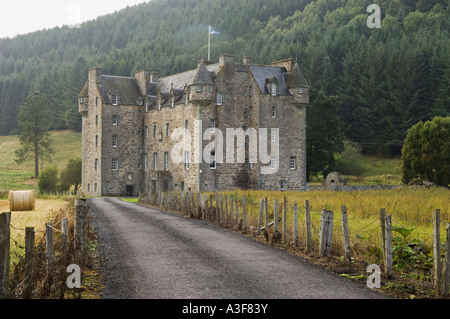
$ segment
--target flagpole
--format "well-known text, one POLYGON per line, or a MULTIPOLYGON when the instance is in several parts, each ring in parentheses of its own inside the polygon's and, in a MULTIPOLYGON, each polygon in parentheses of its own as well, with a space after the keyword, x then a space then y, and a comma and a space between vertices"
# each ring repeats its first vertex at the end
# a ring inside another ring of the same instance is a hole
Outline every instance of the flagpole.
POLYGON ((210 48, 211 38, 210 25, 208 28, 208 61, 210 61, 210 48))

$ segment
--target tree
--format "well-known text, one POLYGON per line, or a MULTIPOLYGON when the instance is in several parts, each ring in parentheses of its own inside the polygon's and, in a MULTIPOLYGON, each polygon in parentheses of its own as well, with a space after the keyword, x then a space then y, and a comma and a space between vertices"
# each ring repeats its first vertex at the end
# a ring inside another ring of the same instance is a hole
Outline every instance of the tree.
POLYGON ((61 172, 60 177, 60 188, 63 192, 69 190, 72 185, 74 185, 74 192, 76 193, 78 189, 81 184, 81 180, 82 174, 81 175, 82 164, 82 160, 79 158, 75 159, 71 159, 67 164, 65 169, 61 172))
POLYGON ((50 166, 43 170, 40 175, 38 181, 38 186, 41 193, 48 192, 56 192, 57 188, 58 178, 58 170, 56 166, 50 166))
POLYGON ((425 179, 438 185, 449 187, 450 181, 450 117, 435 117, 432 121, 428 121, 424 123, 421 121, 408 130, 407 136, 402 151, 402 179, 405 184, 416 178, 425 179))
POLYGON ((54 151, 51 145, 49 129, 51 125, 51 121, 49 116, 49 112, 46 98, 40 92, 36 91, 36 92, 28 96, 25 102, 21 107, 19 111, 18 117, 20 132, 19 138, 21 147, 15 151, 16 159, 15 158, 16 163, 20 165, 27 161, 30 156, 34 156, 35 170, 35 177, 39 178, 39 161, 44 159, 50 161, 54 151))
POLYGON ((321 91, 311 90, 311 102, 307 109, 307 177, 309 181, 310 173, 322 173, 324 176, 333 170, 335 163, 335 154, 344 151, 344 136, 341 127, 341 122, 337 116, 336 111, 338 104, 338 98, 334 96, 327 96, 321 91))

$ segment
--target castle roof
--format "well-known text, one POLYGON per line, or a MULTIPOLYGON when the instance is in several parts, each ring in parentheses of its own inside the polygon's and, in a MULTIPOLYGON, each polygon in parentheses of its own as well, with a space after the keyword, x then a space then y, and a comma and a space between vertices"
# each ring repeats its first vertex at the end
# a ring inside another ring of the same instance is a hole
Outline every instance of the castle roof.
POLYGON ((292 71, 287 80, 286 84, 288 88, 290 88, 309 87, 309 86, 300 70, 298 63, 296 63, 292 71))
MULTIPOLYGON (((170 92, 173 83, 173 88, 177 90, 184 90, 186 85, 197 84, 203 84, 201 83, 194 83, 194 80, 197 76, 199 68, 165 77, 158 79, 158 86, 161 92, 170 92)), ((205 76, 205 69, 209 74, 209 76, 212 82, 212 74, 214 74, 217 69, 219 65, 218 64, 204 65, 204 70, 202 67, 202 70, 198 76, 199 80, 205 76)))
POLYGON ((137 82, 134 77, 122 77, 118 76, 101 75, 99 84, 98 82, 98 87, 104 103, 111 104, 110 94, 115 93, 119 94, 120 104, 129 105, 137 105, 137 99, 140 95, 140 90, 137 82))
POLYGON ((195 75, 190 84, 195 85, 215 85, 215 83, 212 78, 210 73, 207 69, 203 61, 202 60, 196 71, 195 75))
POLYGON ((271 80, 275 78, 279 84, 278 89, 278 95, 288 95, 290 94, 286 86, 285 78, 284 74, 288 71, 283 67, 273 66, 251 65, 250 70, 262 94, 268 94, 270 93, 266 85, 267 84, 267 80, 271 80))

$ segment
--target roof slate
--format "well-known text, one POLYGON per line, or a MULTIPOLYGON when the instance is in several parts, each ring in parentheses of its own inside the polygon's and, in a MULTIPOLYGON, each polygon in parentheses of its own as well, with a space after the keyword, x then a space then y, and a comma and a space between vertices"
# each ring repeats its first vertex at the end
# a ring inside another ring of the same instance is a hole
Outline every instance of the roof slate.
POLYGON ((263 94, 268 94, 270 93, 266 86, 267 79, 271 79, 275 77, 278 82, 278 95, 288 95, 290 94, 286 86, 285 78, 284 74, 286 73, 286 69, 283 67, 271 66, 251 65, 250 70, 259 88, 263 94))
POLYGON ((100 78, 100 82, 98 85, 99 90, 102 96, 103 102, 106 104, 112 104, 111 100, 108 93, 116 91, 119 95, 120 104, 129 105, 137 105, 137 99, 140 95, 140 90, 137 82, 135 78, 129 77, 121 77, 117 76, 101 75, 100 78))

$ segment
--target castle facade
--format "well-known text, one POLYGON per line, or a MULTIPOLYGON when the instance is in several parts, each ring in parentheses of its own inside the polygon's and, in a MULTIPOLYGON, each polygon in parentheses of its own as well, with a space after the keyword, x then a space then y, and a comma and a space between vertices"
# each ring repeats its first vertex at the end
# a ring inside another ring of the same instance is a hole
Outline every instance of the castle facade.
POLYGON ((306 108, 309 103, 309 87, 297 63, 292 59, 276 61, 271 65, 253 65, 246 56, 241 64, 231 55, 221 55, 218 63, 199 61, 197 69, 161 78, 158 73, 145 70, 136 72, 134 77, 103 75, 98 67, 90 69, 87 81, 79 96, 79 110, 82 116, 82 192, 88 196, 136 196, 141 192, 150 194, 174 190, 183 191, 220 191, 237 189, 304 190, 306 186, 306 108))

